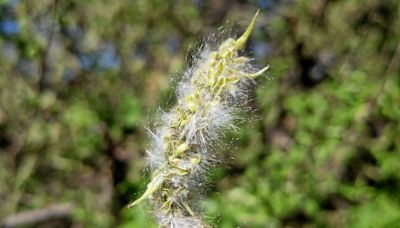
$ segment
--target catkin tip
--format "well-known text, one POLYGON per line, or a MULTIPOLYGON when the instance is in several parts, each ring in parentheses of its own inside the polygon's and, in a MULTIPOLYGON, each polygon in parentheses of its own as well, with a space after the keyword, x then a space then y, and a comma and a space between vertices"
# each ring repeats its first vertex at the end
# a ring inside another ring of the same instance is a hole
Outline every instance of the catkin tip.
POLYGON ((254 28, 256 20, 259 14, 260 10, 258 9, 253 17, 252 21, 251 22, 244 33, 236 40, 235 44, 236 50, 240 50, 243 49, 243 48, 250 36, 254 28))

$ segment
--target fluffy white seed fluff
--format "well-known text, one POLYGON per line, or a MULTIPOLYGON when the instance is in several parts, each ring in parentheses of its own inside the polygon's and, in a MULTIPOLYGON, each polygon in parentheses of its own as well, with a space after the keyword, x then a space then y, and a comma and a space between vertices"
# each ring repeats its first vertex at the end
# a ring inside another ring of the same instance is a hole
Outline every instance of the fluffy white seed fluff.
POLYGON ((196 202, 199 198, 204 177, 208 169, 218 163, 218 142, 226 128, 234 128, 234 123, 236 110, 247 97, 248 85, 254 81, 254 77, 261 75, 268 67, 255 71, 249 58, 240 55, 239 51, 243 48, 254 26, 258 11, 249 26, 243 35, 237 39, 228 38, 214 49, 206 45, 192 67, 185 72, 182 80, 176 88, 177 104, 170 110, 161 114, 160 122, 154 130, 150 131, 151 145, 147 152, 149 166, 152 172, 152 179, 143 195, 127 207, 138 204, 147 198, 153 203, 160 227, 205 227, 199 215, 196 202))

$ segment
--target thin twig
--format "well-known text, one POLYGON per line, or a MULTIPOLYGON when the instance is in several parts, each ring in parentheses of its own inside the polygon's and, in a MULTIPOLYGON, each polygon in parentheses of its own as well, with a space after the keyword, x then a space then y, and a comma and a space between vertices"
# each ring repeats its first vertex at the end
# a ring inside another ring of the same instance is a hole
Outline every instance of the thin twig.
POLYGON ((36 224, 42 222, 48 221, 56 219, 68 218, 72 217, 72 213, 75 206, 71 203, 66 203, 64 204, 52 205, 46 208, 38 209, 19 213, 11 215, 7 217, 0 222, 0 228, 8 228, 24 226, 36 224))
POLYGON ((56 13, 58 0, 55 0, 53 6, 53 19, 51 24, 49 33, 47 39, 47 44, 44 50, 42 50, 41 54, 40 71, 39 76, 40 74, 38 85, 38 90, 40 93, 44 91, 45 87, 45 84, 46 74, 48 70, 47 60, 47 56, 50 50, 52 38, 53 37, 54 29, 56 22, 56 13))

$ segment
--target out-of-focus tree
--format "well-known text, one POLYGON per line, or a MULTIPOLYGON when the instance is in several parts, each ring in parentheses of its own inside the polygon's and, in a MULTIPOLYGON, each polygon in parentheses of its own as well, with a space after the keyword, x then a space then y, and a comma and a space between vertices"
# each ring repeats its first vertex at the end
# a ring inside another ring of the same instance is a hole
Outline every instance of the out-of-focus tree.
POLYGON ((173 103, 170 87, 201 44, 200 40, 217 31, 222 24, 224 31, 234 31, 250 18, 257 8, 261 8, 261 16, 246 51, 261 59, 260 65, 271 64, 269 78, 259 80, 254 103, 257 117, 231 137, 241 139, 233 143, 232 161, 227 161, 231 169, 212 169, 209 179, 215 181, 215 190, 204 203, 210 221, 220 227, 342 226, 361 227, 395 227, 400 225, 399 173, 400 145, 400 84, 399 3, 395 0, 352 0, 294 1, 260 0, 236 1, 196 0, 190 1, 134 0, 105 1, 49 0, 0 0, 0 218, 23 218, 20 213, 40 211, 51 217, 51 209, 58 208, 62 216, 35 221, 46 227, 114 227, 118 225, 137 227, 151 226, 151 215, 146 208, 123 209, 128 202, 144 191, 147 176, 143 176, 145 151, 147 140, 146 126, 150 126, 159 106, 167 110, 173 103), (52 207, 67 203, 68 207, 52 207))

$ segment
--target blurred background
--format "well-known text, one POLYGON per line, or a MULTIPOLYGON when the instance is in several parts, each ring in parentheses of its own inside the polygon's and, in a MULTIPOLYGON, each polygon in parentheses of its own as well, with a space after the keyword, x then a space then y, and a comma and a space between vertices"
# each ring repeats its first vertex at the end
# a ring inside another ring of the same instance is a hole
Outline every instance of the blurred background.
POLYGON ((227 155, 226 166, 210 171, 208 193, 202 204, 207 221, 219 227, 400 227, 400 2, 396 0, 252 0, 120 0, 116 1, 96 0, 0 0, 0 223, 2 227, 156 227, 149 205, 126 210, 126 204, 139 196, 144 190, 149 178, 145 171, 145 149, 148 142, 146 128, 151 125, 159 108, 167 109, 173 105, 173 82, 185 68, 203 39, 212 34, 241 33, 259 7, 261 14, 246 51, 260 66, 268 64, 272 67, 265 76, 259 79, 251 106, 254 111, 244 115, 252 120, 240 124, 240 130, 226 135, 227 146, 232 153, 227 155))

